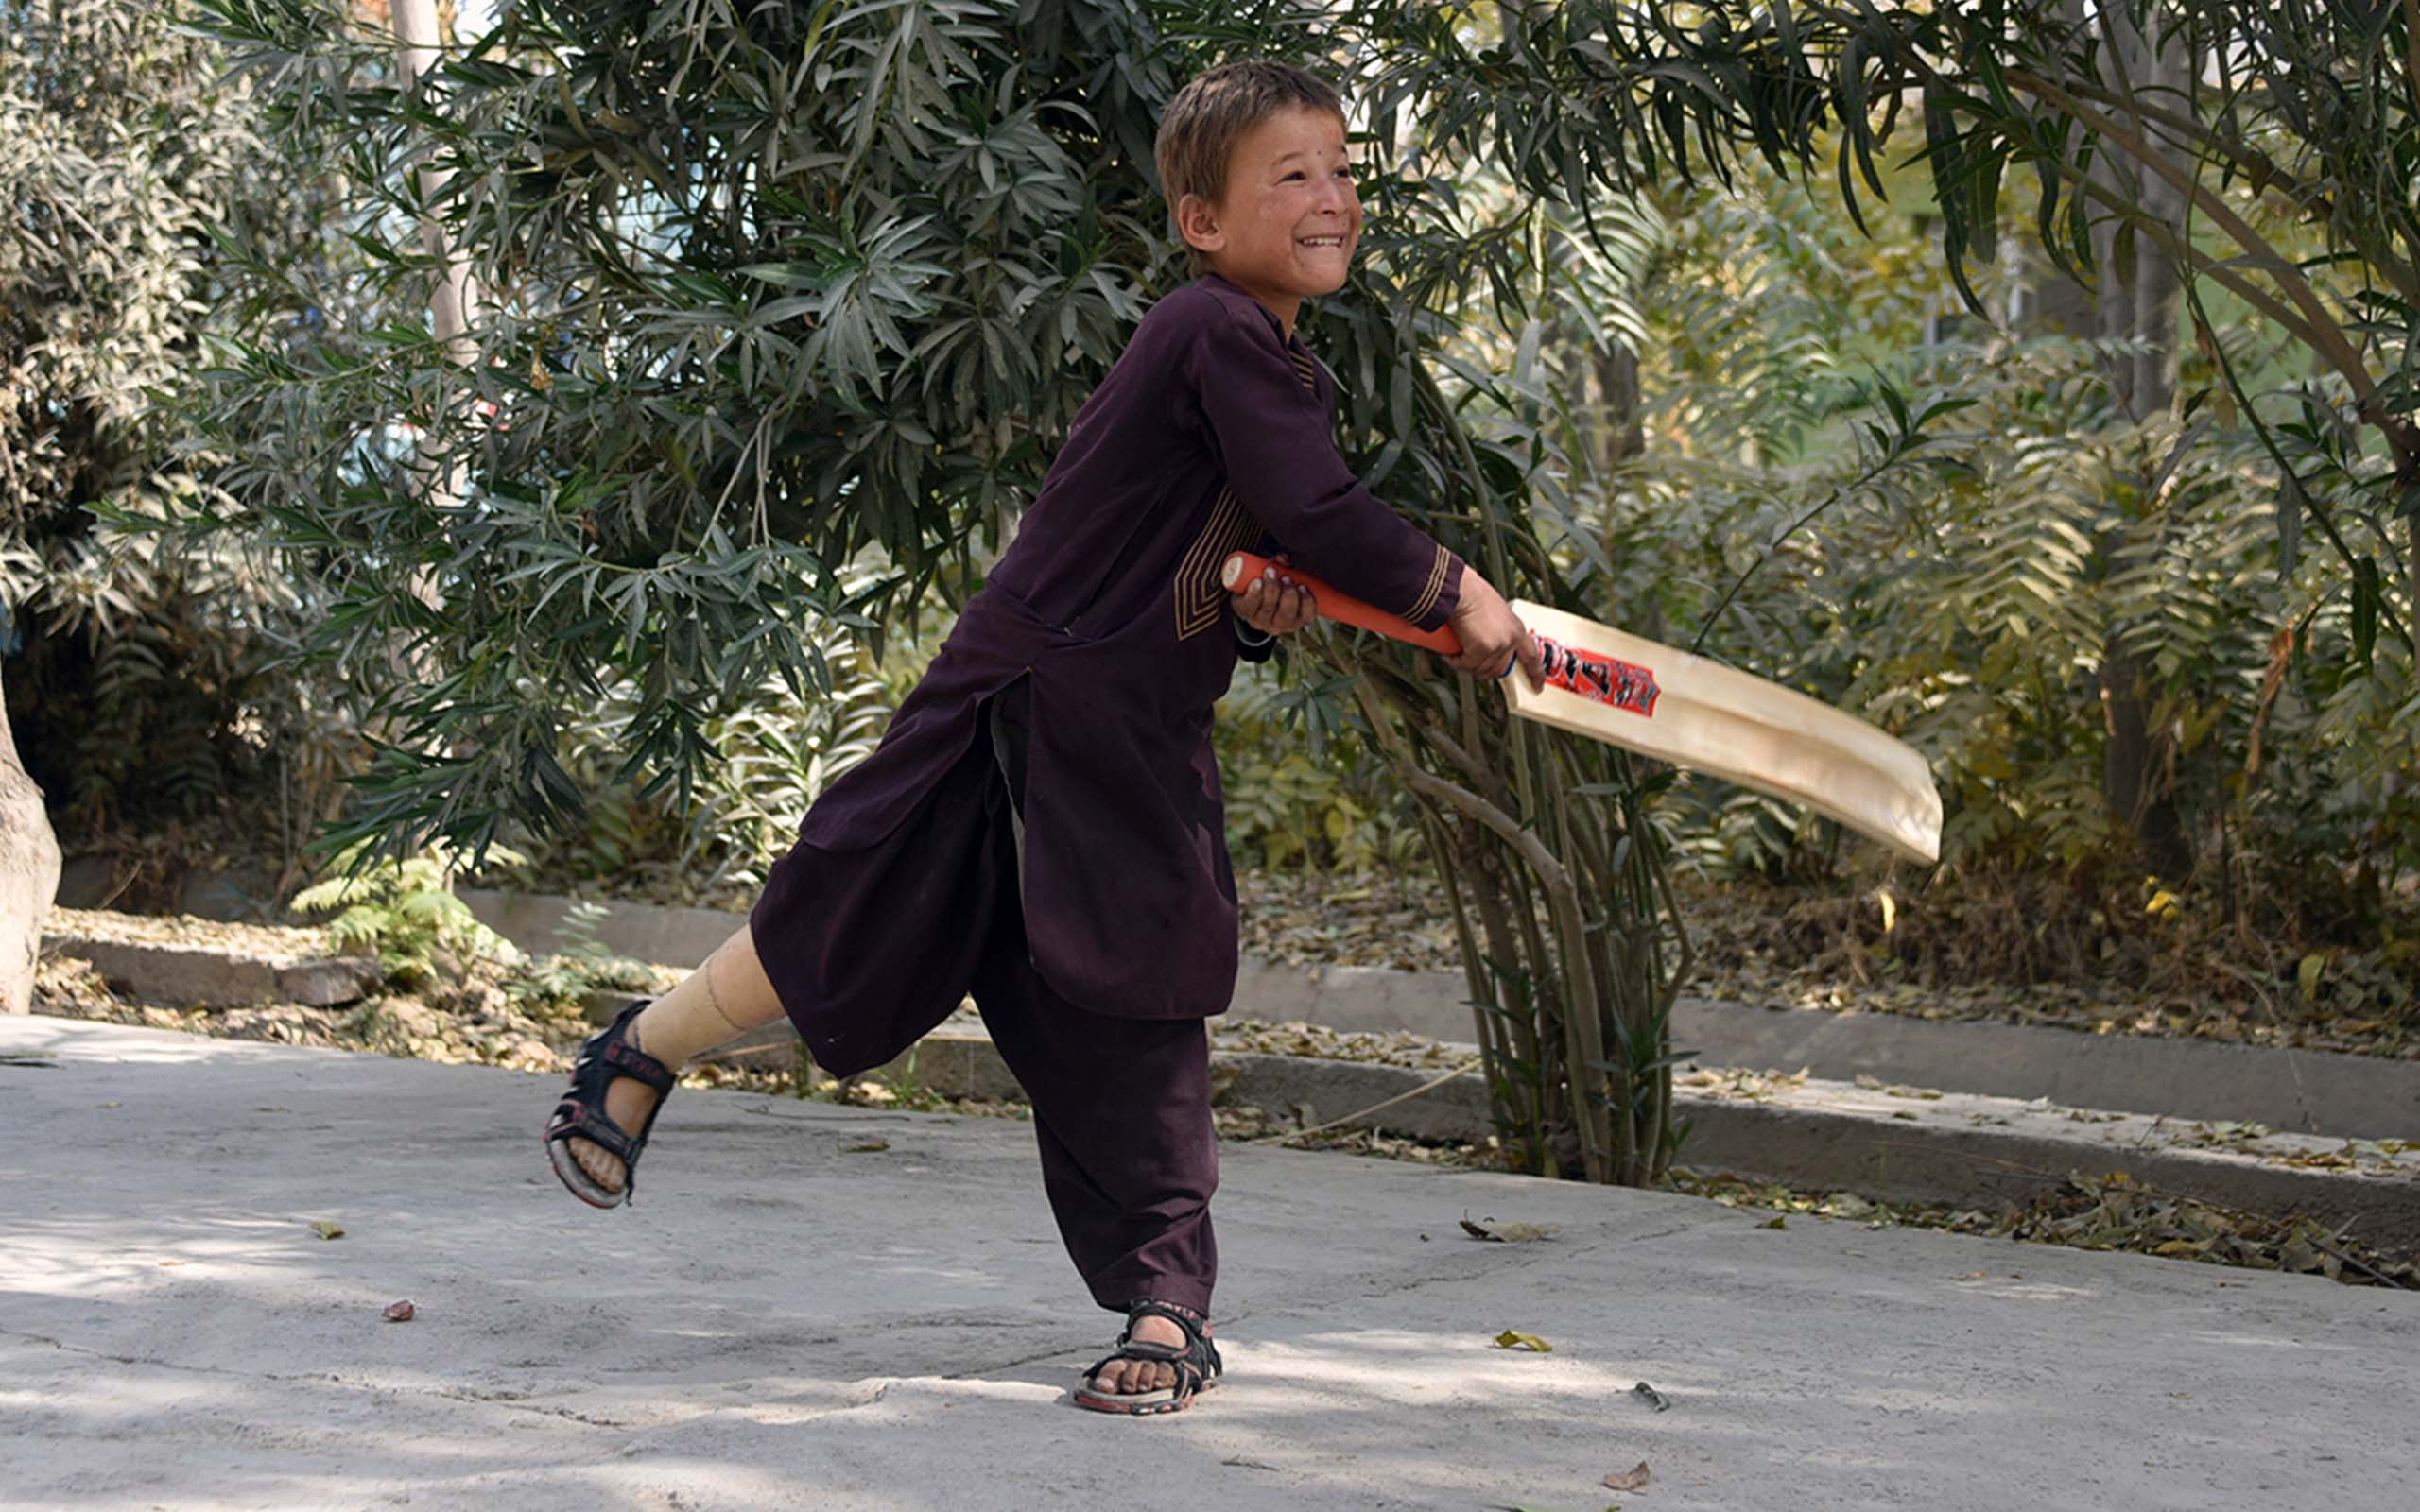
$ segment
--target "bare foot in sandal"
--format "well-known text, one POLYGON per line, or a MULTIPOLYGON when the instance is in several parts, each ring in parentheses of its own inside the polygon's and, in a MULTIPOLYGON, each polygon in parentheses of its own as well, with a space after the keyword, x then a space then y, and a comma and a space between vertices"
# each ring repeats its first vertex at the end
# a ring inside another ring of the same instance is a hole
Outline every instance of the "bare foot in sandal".
MULTIPOLYGON (((645 1127, 648 1113, 660 1100, 659 1092, 633 1077, 617 1077, 609 1084, 603 1100, 605 1116, 627 1131, 645 1127)), ((592 1142, 575 1137, 568 1141, 571 1155, 590 1177, 608 1193, 620 1193, 625 1186, 626 1163, 592 1142)), ((627 1040, 632 1048, 644 1051, 634 1024, 627 1040)))
POLYGON ((1142 1298, 1129 1305, 1127 1327, 1111 1354, 1093 1364, 1074 1394, 1075 1405, 1098 1412, 1144 1416, 1183 1411, 1200 1392, 1219 1384, 1223 1366, 1206 1318, 1189 1307, 1142 1298))
POLYGON ((626 1008, 610 1026, 590 1039, 573 1064, 570 1088, 557 1104, 544 1130, 544 1148, 559 1178, 580 1199, 597 1208, 622 1206, 633 1189, 633 1167, 646 1146, 659 1104, 676 1083, 676 1073, 639 1047, 635 1022, 648 1005, 643 1002, 626 1008))
MULTIPOLYGON (((1176 1371, 1170 1364, 1156 1361, 1113 1360, 1094 1380, 1095 1389, 1104 1395, 1132 1395, 1170 1389, 1176 1384, 1176 1371)), ((1139 1342, 1181 1348, 1187 1342, 1184 1333, 1173 1321, 1154 1315, 1147 1315, 1133 1321, 1131 1337, 1139 1342)))

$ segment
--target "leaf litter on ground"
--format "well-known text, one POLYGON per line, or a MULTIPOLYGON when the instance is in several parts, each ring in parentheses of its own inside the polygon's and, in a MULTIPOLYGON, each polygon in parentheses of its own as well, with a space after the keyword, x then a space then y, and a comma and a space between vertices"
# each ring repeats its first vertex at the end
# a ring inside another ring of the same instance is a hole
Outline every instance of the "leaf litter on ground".
POLYGON ((1554 1346, 1538 1335, 1508 1329, 1493 1338, 1494 1344, 1500 1349, 1524 1350, 1542 1353, 1552 1352, 1554 1346))
MULTIPOLYGON (((1672 1172, 1675 1189, 1732 1207, 1774 1210, 1776 1217, 1758 1227, 1775 1227, 1789 1214, 1862 1221, 1867 1228, 1917 1227, 2086 1249, 2125 1251, 2241 1268, 2321 1275, 2342 1282, 2420 1290, 2420 1252, 2384 1252, 2308 1217, 2272 1218, 2156 1190, 2119 1172, 2098 1177, 2077 1174, 1993 1211, 1941 1204, 1876 1202, 1850 1194, 1809 1193, 1725 1175, 1703 1176, 1683 1167, 1672 1172)), ((1984 1280, 1980 1271, 1955 1278, 1962 1281, 1984 1280)))
MULTIPOLYGON (((1972 928, 1955 901, 1913 914, 1902 900, 1893 930, 1884 931, 1884 908, 1871 892, 1841 897, 1754 883, 1675 877, 1697 951, 1693 990, 1704 997, 1783 1009, 1883 1013, 1931 1020, 2039 1024, 2089 1034, 2205 1039, 2420 1059, 2420 1034, 2410 950, 2395 967, 2394 946, 2372 956, 2331 958, 2325 989, 2303 990, 2303 954, 2293 951, 2273 962, 2233 960, 2169 926, 2151 927, 2128 943, 2135 981, 2097 965, 2098 976, 2067 980, 2015 977, 1988 961, 1992 930, 1972 928), (1906 951, 1920 937, 1929 942, 1922 960, 1903 960, 1872 947, 1885 937, 1906 951), (2175 970, 2178 961, 2206 957, 2212 965, 2201 971, 2175 970)), ((1379 873, 1345 878, 1305 868, 1238 870, 1243 949, 1278 965, 1370 967, 1460 973, 1461 961, 1450 915, 1427 878, 1379 873)), ((1978 897, 1962 905, 1979 918, 2022 913, 1978 897)))
POLYGON ((1649 1484, 1651 1473, 1648 1462, 1641 1460, 1631 1470, 1609 1473, 1604 1477, 1604 1484, 1610 1488, 1619 1491, 1642 1491, 1649 1484))

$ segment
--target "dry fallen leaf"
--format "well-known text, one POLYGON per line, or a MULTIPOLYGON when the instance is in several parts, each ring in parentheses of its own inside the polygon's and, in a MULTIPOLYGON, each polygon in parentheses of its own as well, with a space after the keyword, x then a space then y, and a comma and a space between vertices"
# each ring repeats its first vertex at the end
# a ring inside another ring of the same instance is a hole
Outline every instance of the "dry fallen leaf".
POLYGON ((1955 1279, 1961 1281, 1971 1281, 1986 1279, 1988 1272, 1980 1270, 1963 1274, 1955 1279))
POLYGON ((312 1230, 324 1240, 333 1240, 342 1237, 346 1230, 340 1226, 329 1220, 319 1220, 311 1224, 312 1230))
POLYGON ((1621 1491, 1637 1491, 1646 1488, 1650 1479, 1650 1469, 1648 1463, 1642 1460, 1629 1471, 1610 1473, 1604 1477, 1604 1484, 1610 1488, 1621 1491))
POLYGON ((1510 1349, 1525 1349, 1536 1352, 1551 1352, 1553 1348, 1550 1343, 1534 1334, 1507 1330, 1495 1337, 1494 1342, 1497 1347, 1510 1349))
POLYGON ((1465 1233, 1476 1239, 1510 1243, 1534 1242, 1544 1240, 1555 1232, 1554 1227, 1529 1223, 1494 1224, 1494 1219, 1474 1222, 1466 1213, 1459 1222, 1465 1233))
POLYGON ((1786 1215, 1777 1214, 1772 1218, 1755 1226, 1763 1229, 1787 1229, 1786 1215))
POLYGON ((406 1299, 391 1303, 383 1310, 382 1316, 389 1322, 409 1322, 416 1316, 416 1309, 412 1302, 406 1299))
POLYGON ((890 1146, 888 1139, 878 1138, 872 1138, 849 1143, 843 1146, 843 1153, 874 1153, 888 1150, 890 1146))
POLYGON ((1642 1381, 1634 1384, 1632 1394, 1648 1404, 1654 1410, 1660 1412, 1668 1409, 1670 1403, 1664 1396, 1650 1384, 1642 1381))

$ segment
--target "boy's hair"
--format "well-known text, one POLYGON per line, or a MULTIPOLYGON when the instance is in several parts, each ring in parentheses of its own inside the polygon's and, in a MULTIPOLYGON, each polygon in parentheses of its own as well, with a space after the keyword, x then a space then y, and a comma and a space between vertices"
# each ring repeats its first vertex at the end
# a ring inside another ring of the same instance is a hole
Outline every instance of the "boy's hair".
POLYGON ((1310 109, 1345 118, 1344 101, 1332 84, 1303 69, 1264 58, 1220 64, 1194 77, 1176 95, 1163 114, 1156 136, 1155 158, 1164 195, 1172 221, 1184 196, 1191 194, 1215 203, 1222 196, 1233 153, 1241 137, 1270 115, 1287 109, 1310 109))

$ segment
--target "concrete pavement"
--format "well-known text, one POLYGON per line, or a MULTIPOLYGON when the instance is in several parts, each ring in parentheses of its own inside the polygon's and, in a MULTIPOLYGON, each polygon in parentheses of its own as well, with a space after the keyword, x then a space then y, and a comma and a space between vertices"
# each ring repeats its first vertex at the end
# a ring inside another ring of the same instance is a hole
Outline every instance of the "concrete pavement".
POLYGON ((595 1213, 556 1186, 536 1142, 556 1079, 36 1018, 0 1019, 3 1057, 0 1087, 0 1507, 14 1508, 2174 1508, 2315 1503, 2342 1512, 2406 1507, 2420 1467, 2408 1415, 2420 1387, 2420 1297, 2172 1262, 1793 1217, 1788 1230, 1701 1200, 1257 1147, 1229 1147, 1219 1211, 1229 1383, 1181 1418, 1129 1422, 1069 1410, 1063 1388, 1115 1328, 1080 1299, 1042 1201, 1027 1128, 1011 1121, 888 1113, 683 1089, 663 1115, 633 1209, 595 1213), (1540 1244, 1475 1244, 1456 1228, 1461 1213, 1557 1226, 1540 1244), (1600 1478, 1647 1460, 1649 1489, 1613 1494, 1600 1478), (1494 1348, 1505 1328, 1551 1340, 1547 1356, 1494 1348), (1673 1403, 1656 1414, 1630 1394, 1644 1379, 1673 1403), (419 1318, 392 1325, 379 1309, 404 1297, 419 1318))

